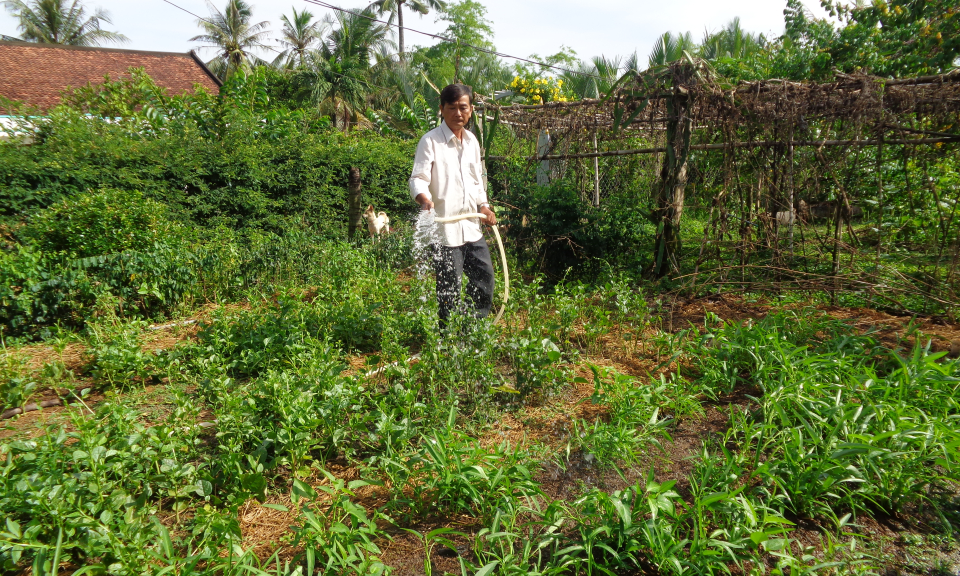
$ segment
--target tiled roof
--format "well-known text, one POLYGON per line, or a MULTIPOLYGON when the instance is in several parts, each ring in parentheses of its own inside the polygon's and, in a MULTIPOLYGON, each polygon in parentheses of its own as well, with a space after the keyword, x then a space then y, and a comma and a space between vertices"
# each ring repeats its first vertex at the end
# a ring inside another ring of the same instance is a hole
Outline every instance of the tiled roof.
POLYGON ((146 72, 159 86, 167 88, 169 94, 180 94, 192 90, 197 83, 213 93, 218 93, 220 82, 194 53, 171 53, 102 48, 93 48, 19 42, 0 41, 0 95, 47 110, 59 103, 62 91, 66 88, 102 83, 108 74, 113 80, 125 76, 130 68, 144 68, 146 72))

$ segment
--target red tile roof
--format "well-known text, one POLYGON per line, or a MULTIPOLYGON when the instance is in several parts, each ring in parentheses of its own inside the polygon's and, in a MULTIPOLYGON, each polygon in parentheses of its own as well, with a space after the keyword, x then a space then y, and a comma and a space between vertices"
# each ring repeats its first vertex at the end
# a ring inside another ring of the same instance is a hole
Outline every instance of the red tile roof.
POLYGON ((102 48, 93 48, 19 42, 0 41, 0 95, 47 110, 59 103, 62 91, 67 88, 102 83, 108 74, 112 80, 125 76, 130 68, 144 68, 146 72, 159 86, 167 88, 169 95, 192 91, 196 83, 213 93, 218 93, 220 82, 194 53, 171 53, 102 48))

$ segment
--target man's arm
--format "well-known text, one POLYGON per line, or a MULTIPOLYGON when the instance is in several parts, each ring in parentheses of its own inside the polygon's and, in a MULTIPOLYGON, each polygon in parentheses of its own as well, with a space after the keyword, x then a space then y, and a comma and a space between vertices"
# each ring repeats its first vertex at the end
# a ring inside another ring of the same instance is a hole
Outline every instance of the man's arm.
POLYGON ((433 205, 432 196, 429 190, 429 186, 431 181, 434 158, 433 146, 427 137, 423 137, 418 144, 415 156, 413 169, 409 184, 411 196, 420 206, 422 210, 429 210, 433 209, 433 205))

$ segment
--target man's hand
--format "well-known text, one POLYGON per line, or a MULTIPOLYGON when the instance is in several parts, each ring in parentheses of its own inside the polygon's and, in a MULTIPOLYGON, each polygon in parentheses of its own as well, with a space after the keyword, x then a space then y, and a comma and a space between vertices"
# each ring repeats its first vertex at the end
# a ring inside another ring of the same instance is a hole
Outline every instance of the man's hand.
POLYGON ((434 204, 430 198, 425 194, 421 192, 415 199, 420 206, 422 210, 427 211, 434 209, 434 204))
POLYGON ((497 224, 497 220, 495 215, 491 209, 487 205, 480 208, 479 212, 486 217, 481 221, 485 224, 492 226, 497 224))

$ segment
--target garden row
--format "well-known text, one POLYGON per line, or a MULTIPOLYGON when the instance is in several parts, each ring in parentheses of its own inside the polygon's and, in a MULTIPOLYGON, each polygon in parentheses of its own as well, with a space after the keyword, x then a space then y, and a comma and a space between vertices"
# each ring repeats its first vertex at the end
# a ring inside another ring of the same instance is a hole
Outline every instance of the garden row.
POLYGON ((922 348, 894 351, 813 310, 786 311, 751 324, 725 323, 709 315, 703 327, 654 338, 671 371, 659 378, 637 379, 594 367, 591 416, 575 417, 567 428, 514 446, 490 441, 498 419, 556 405, 577 380, 570 367, 609 351, 613 334, 626 356, 637 356, 636 342, 653 320, 646 300, 625 282, 594 289, 571 283, 546 292, 535 282, 521 285, 502 326, 465 325, 452 336, 437 336, 429 282, 398 275, 384 245, 362 248, 320 244, 306 293, 299 279, 250 301, 251 309, 222 310, 203 326, 196 338, 161 354, 142 353, 139 328, 104 315, 91 324, 100 344, 89 365, 97 387, 132 392, 155 377, 164 380, 170 404, 161 411, 133 407, 118 397, 89 408, 76 398, 70 424, 53 426, 37 437, 3 444, 0 507, 9 515, 0 542, 4 572, 34 566, 35 573, 49 573, 54 566, 104 573, 388 573, 381 551, 406 528, 421 538, 428 573, 442 548, 450 546, 465 574, 590 574, 656 570, 662 573, 869 572, 879 562, 856 546, 870 546, 852 532, 862 518, 887 515, 914 517, 947 532, 960 519, 956 500, 960 366, 922 348), (683 488, 657 480, 659 451, 680 423, 701 418, 708 403, 736 392, 746 399, 732 406, 722 435, 702 438, 683 488), (548 496, 543 469, 579 462, 621 470, 628 485, 617 491, 586 482, 570 500, 548 496), (278 541, 264 543, 275 555, 257 556, 243 539, 237 511, 253 498, 290 515, 292 528, 278 541), (423 353, 416 365, 400 363, 375 376, 346 366, 348 351, 372 350, 371 367, 423 353), (820 526, 822 546, 810 548, 791 534, 800 519, 820 526), (357 471, 352 483, 329 472, 334 466, 357 471), (423 530, 457 519, 459 529, 423 530))

